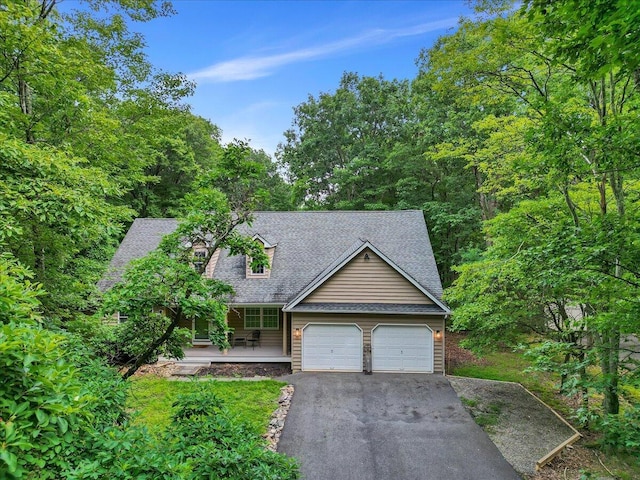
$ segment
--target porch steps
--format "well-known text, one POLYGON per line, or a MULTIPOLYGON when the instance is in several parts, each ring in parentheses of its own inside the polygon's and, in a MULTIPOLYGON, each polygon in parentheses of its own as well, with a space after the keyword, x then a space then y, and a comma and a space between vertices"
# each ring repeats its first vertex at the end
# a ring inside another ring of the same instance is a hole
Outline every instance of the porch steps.
POLYGON ((201 368, 210 366, 207 364, 183 364, 181 363, 177 365, 180 367, 172 374, 175 376, 191 376, 195 375, 197 371, 201 368))

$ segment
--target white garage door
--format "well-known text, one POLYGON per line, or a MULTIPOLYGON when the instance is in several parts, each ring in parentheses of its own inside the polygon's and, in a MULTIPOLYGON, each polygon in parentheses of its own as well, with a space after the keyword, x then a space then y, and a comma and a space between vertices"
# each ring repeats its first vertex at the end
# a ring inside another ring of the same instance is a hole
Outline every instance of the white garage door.
POLYGON ((302 346, 302 370, 351 371, 362 371, 362 331, 354 324, 310 324, 303 329, 302 346))
POLYGON ((372 332, 372 370, 380 372, 422 372, 429 373, 433 372, 433 343, 432 332, 426 325, 377 325, 372 332))

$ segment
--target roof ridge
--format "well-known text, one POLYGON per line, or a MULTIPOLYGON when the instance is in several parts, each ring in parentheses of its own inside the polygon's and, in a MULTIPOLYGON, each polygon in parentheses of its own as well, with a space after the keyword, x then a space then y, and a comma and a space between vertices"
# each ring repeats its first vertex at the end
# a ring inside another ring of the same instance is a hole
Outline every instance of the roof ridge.
POLYGON ((394 210, 291 210, 283 211, 257 210, 253 212, 254 214, 259 213, 279 214, 292 213, 306 213, 310 214, 315 213, 357 213, 361 214, 378 213, 390 213, 423 212, 419 209, 396 209, 394 210))

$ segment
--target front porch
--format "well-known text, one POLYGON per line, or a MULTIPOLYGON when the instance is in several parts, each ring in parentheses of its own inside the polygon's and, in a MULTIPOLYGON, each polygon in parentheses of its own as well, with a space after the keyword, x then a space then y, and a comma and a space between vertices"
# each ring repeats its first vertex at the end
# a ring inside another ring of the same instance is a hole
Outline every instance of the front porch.
POLYGON ((185 357, 177 363, 199 364, 216 363, 280 363, 291 362, 291 356, 283 355, 282 351, 282 347, 270 346, 257 346, 253 348, 250 346, 235 346, 226 351, 222 352, 215 346, 207 345, 209 346, 195 346, 184 349, 185 357))

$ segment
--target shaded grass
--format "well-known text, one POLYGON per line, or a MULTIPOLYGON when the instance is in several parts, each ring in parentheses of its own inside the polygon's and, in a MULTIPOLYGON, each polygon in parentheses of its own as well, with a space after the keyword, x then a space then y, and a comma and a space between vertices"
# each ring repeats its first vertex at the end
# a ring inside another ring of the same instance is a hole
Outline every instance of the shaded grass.
POLYGON ((194 392, 196 384, 204 384, 210 392, 223 399, 231 414, 240 418, 257 434, 261 434, 266 431, 271 415, 277 407, 280 390, 286 383, 273 380, 253 381, 217 381, 213 380, 187 381, 175 381, 164 378, 151 376, 146 376, 132 379, 130 394, 128 400, 128 406, 134 413, 133 423, 146 426, 150 433, 157 436, 162 434, 170 422, 172 411, 172 405, 179 395, 194 392))

